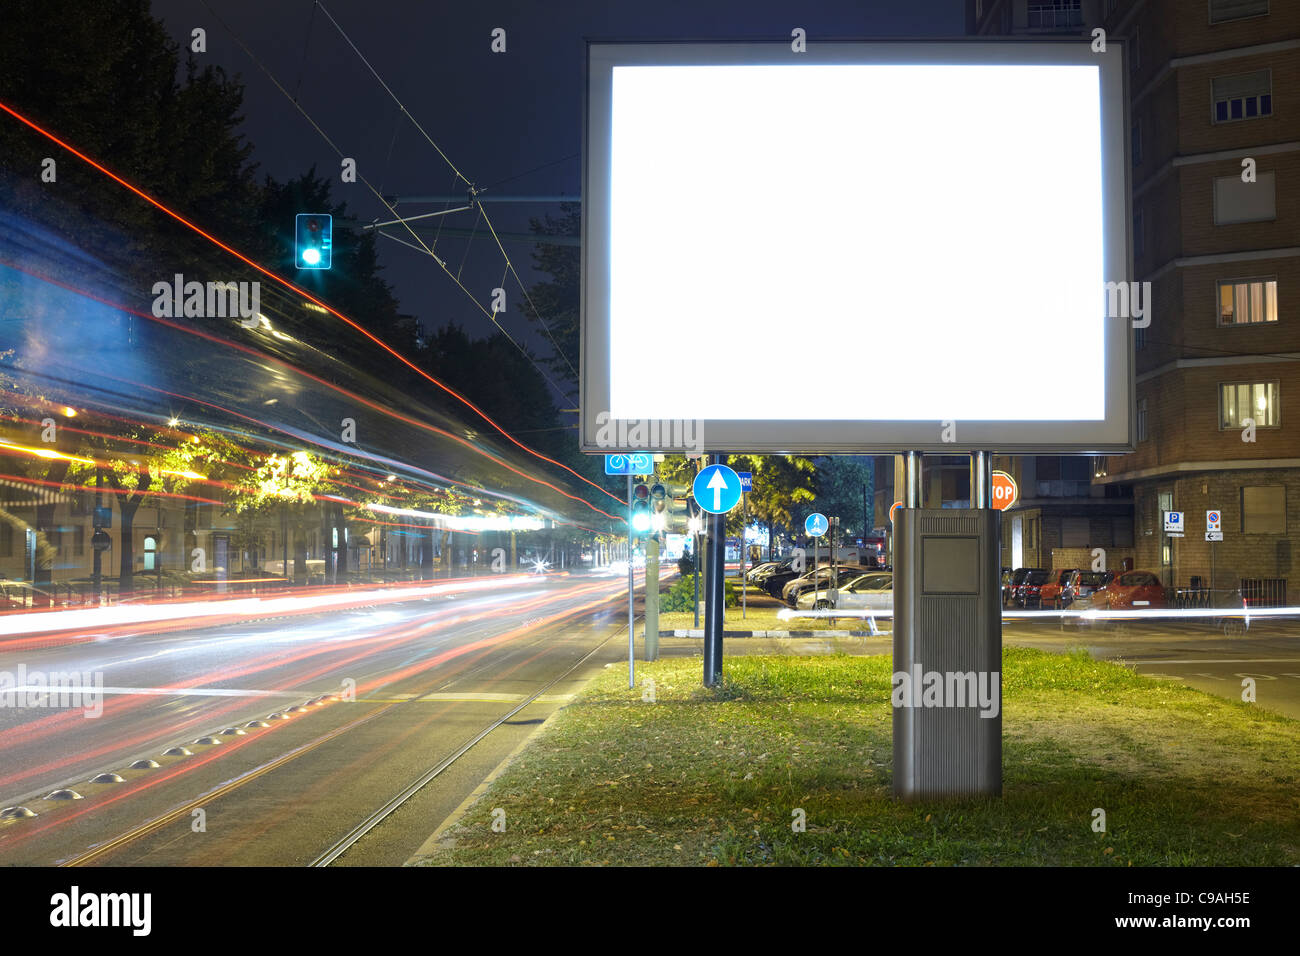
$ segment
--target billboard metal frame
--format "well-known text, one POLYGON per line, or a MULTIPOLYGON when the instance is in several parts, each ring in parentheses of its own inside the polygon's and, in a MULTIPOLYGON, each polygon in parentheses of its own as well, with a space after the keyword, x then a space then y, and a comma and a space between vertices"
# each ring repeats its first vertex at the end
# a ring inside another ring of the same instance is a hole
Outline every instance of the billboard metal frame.
MULTIPOLYGON (((1107 281, 1123 282, 1132 279, 1127 59, 1123 41, 1107 39, 1105 52, 1092 52, 1088 37, 1073 38, 941 39, 893 39, 815 42, 805 54, 792 54, 789 42, 696 42, 588 41, 585 91, 583 159, 580 448, 591 453, 631 449, 668 452, 702 450, 693 438, 712 451, 760 453, 893 453, 903 449, 939 454, 960 454, 985 449, 1006 453, 1122 454, 1134 451, 1133 340, 1129 317, 1107 317, 1104 327, 1105 413, 1100 421, 1001 421, 957 420, 954 440, 946 441, 939 421, 823 420, 702 420, 686 430, 654 426, 639 435, 634 422, 610 421, 609 211, 611 79, 615 66, 760 64, 833 63, 1097 65, 1101 90, 1104 275, 1107 281)), ((997 369, 972 368, 972 387, 996 387, 997 369)), ((690 375, 712 373, 689 370, 674 387, 688 386, 690 375)), ((1026 396, 1026 401, 1045 401, 1049 396, 1026 396)), ((1105 302, 1104 288, 1097 289, 1098 304, 1105 302)), ((682 361, 695 364, 686 352, 682 361)))

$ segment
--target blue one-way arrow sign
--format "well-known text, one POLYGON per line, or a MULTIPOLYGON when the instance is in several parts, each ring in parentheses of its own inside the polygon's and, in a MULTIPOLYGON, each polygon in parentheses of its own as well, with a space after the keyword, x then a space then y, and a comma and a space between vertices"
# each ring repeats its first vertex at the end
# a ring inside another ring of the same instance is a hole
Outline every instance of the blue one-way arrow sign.
POLYGON ((701 470, 697 475, 693 483, 693 495, 698 505, 705 511, 716 514, 727 513, 739 503, 741 495, 741 483, 738 474, 727 465, 715 464, 701 470))

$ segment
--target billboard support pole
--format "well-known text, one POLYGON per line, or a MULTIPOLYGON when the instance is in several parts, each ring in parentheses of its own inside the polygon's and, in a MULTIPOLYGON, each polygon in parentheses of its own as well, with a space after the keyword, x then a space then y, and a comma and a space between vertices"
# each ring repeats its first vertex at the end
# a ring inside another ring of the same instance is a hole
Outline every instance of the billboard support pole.
POLYGON ((922 507, 923 499, 922 470, 922 453, 918 451, 906 451, 903 456, 904 487, 903 508, 916 509, 922 507))
POLYGON ((971 454, 971 472, 970 476, 971 490, 971 498, 970 507, 977 509, 986 509, 992 507, 992 453, 988 451, 976 451, 971 454))

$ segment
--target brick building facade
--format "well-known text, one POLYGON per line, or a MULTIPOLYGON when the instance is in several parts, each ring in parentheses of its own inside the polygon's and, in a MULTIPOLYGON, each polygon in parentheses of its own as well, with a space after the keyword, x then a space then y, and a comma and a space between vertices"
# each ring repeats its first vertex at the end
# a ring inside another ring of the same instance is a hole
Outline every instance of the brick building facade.
POLYGON ((1167 584, 1208 583, 1212 570, 1217 587, 1240 587, 1284 601, 1300 577, 1292 540, 1300 531, 1300 364, 1300 176, 1300 4, 1277 0, 977 0, 969 9, 972 33, 1071 34, 1086 42, 1096 26, 1126 43, 1129 70, 1134 279, 1151 283, 1150 326, 1135 330, 1137 436, 1135 453, 1096 460, 1091 483, 1124 498, 1132 489, 1133 553, 1136 566, 1160 572, 1167 584), (1188 530, 1183 539, 1164 535, 1162 511, 1184 511, 1188 530), (1205 541, 1205 511, 1221 511, 1224 541, 1205 541))

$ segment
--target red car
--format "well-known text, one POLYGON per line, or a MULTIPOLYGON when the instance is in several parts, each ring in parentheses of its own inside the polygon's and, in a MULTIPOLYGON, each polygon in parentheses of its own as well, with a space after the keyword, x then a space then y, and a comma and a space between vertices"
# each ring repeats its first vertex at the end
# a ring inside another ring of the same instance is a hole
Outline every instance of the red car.
POLYGON ((1100 601, 1104 601, 1104 606, 1111 610, 1138 610, 1146 608, 1166 608, 1165 590, 1157 574, 1143 569, 1121 573, 1109 584, 1095 592, 1094 597, 1100 601))
POLYGON ((1062 590, 1067 583, 1070 577, 1078 569, 1053 569, 1050 573, 1046 582, 1041 585, 1038 594, 1038 607, 1048 609, 1058 609, 1062 606, 1061 597, 1062 590))

